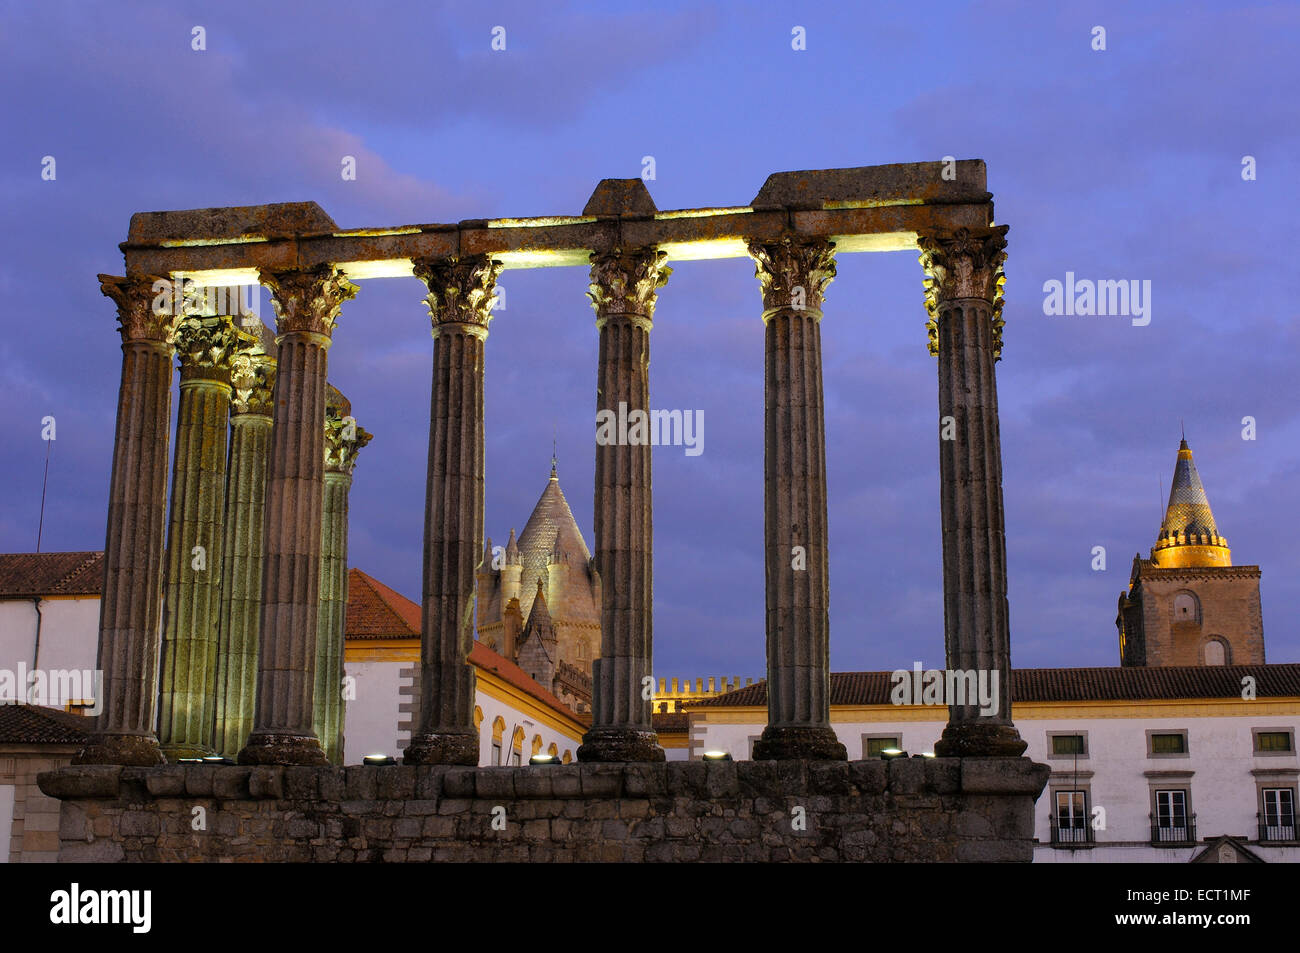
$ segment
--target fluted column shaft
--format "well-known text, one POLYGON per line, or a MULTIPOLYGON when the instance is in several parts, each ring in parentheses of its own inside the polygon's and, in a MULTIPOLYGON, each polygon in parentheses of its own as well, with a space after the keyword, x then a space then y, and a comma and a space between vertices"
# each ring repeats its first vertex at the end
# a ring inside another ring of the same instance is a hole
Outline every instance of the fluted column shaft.
POLYGON ((314 728, 331 763, 341 764, 345 708, 342 695, 348 586, 348 503, 357 451, 369 441, 371 435, 357 427, 346 401, 340 394, 338 404, 327 403, 325 430, 326 450, 322 523, 320 591, 314 695, 314 728))
POLYGON ((160 671, 159 741, 168 759, 197 757, 213 753, 214 721, 229 410, 231 361, 238 336, 229 317, 186 317, 180 322, 175 337, 181 372, 166 561, 162 655, 160 671))
POLYGON ((154 765, 164 762, 154 731, 157 696, 158 638, 168 474, 168 452, 173 351, 169 339, 175 324, 173 316, 152 312, 154 278, 147 276, 126 279, 100 275, 102 292, 116 302, 121 328, 123 359, 117 411, 107 520, 96 668, 103 672, 103 707, 87 745, 77 754, 76 763, 94 764, 154 765))
POLYGON ((217 660, 217 685, 214 738, 213 744, 220 754, 237 755, 254 727, 262 579, 267 461, 272 423, 272 395, 275 361, 263 356, 244 369, 245 378, 235 377, 232 413, 223 550, 221 608, 217 660))
POLYGON ((502 265, 483 256, 416 261, 414 271, 430 290, 425 302, 430 312, 434 342, 426 497, 421 656, 417 728, 403 757, 407 763, 478 764, 478 733, 473 720, 476 675, 468 659, 473 643, 473 602, 476 576, 483 550, 485 473, 484 422, 484 353, 496 279, 502 265))
POLYGON ((313 730, 313 714, 323 493, 325 394, 328 350, 334 325, 343 302, 356 294, 356 287, 327 265, 310 271, 262 273, 262 282, 270 287, 277 318, 277 361, 264 528, 264 555, 255 727, 238 759, 245 764, 327 764, 324 752, 313 730))
POLYGON ((664 253, 652 248, 593 253, 589 294, 600 334, 597 397, 597 436, 594 497, 595 569, 602 583, 601 656, 593 662, 593 723, 577 753, 579 761, 662 761, 665 757, 652 726, 652 700, 643 689, 644 679, 652 676, 653 587, 652 449, 645 424, 646 440, 632 443, 636 414, 648 415, 650 335, 658 288, 665 284, 671 272, 664 253))
POLYGON ((765 549, 768 724, 753 750, 754 759, 794 759, 844 760, 848 754, 830 727, 829 704, 828 534, 826 464, 820 330, 824 290, 835 275, 833 246, 830 242, 787 239, 781 242, 749 245, 763 293, 765 334, 765 549))
POLYGON ((920 237, 926 279, 931 349, 938 356, 940 457, 946 663, 950 671, 976 672, 998 680, 997 712, 982 716, 979 703, 949 705, 950 721, 934 751, 941 756, 1019 756, 1026 748, 1011 720, 1009 624, 999 422, 994 366, 1001 352, 1001 296, 1006 226, 973 233, 963 229, 951 235, 920 237))

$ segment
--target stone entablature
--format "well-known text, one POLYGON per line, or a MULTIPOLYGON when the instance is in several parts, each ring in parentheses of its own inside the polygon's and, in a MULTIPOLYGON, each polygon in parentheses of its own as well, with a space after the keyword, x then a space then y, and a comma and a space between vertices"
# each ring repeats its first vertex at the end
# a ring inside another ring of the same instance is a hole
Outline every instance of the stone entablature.
POLYGON ((1024 758, 910 759, 893 761, 589 764, 515 768, 474 768, 440 765, 328 768, 309 767, 176 765, 150 769, 104 765, 66 768, 39 776, 42 791, 63 800, 59 831, 61 862, 219 861, 224 860, 347 862, 383 861, 626 862, 791 861, 1031 861, 1035 802, 1051 771, 1024 758), (193 830, 196 806, 205 810, 207 830, 193 830), (494 818, 504 818, 504 829, 493 828, 494 818))

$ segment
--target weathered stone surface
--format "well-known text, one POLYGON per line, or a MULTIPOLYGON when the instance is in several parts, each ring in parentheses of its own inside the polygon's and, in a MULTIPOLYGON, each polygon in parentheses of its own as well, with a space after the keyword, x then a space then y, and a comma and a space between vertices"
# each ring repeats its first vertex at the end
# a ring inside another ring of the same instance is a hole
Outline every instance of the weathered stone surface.
POLYGON ((963 765, 938 759, 808 764, 797 761, 610 765, 598 763, 532 769, 364 766, 353 768, 182 766, 156 768, 66 768, 42 777, 43 788, 67 791, 58 824, 30 835, 57 835, 61 858, 116 861, 421 862, 435 861, 654 862, 852 861, 857 862, 1031 860, 1033 843, 1033 802, 1048 769, 1024 759, 991 758, 969 764, 975 785, 1015 790, 954 793, 963 765), (209 811, 209 830, 199 837, 189 827, 196 792, 210 788, 219 800, 200 801, 209 811), (437 776, 463 797, 415 798, 437 776), (492 827, 497 808, 505 808, 506 829, 492 827), (362 795, 341 800, 320 796, 325 790, 362 795), (539 797, 538 777, 549 779, 551 794, 539 797), (794 829, 795 807, 803 808, 804 829, 794 829), (140 774, 138 779, 113 783, 124 770, 140 774), (88 854, 87 835, 100 847, 88 854))
POLYGON ((48 796, 61 799, 100 798, 112 798, 118 795, 122 767, 117 765, 75 765, 69 767, 39 774, 36 779, 40 790, 48 796))

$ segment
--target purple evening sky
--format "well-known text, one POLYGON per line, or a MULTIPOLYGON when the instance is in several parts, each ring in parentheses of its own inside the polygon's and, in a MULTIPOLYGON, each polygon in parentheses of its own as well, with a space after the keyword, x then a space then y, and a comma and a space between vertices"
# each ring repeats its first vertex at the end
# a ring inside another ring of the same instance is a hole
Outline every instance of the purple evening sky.
MULTIPOLYGON (((1117 665, 1115 609, 1134 552, 1148 552, 1161 518, 1183 419, 1218 522, 1239 564, 1260 564, 1269 660, 1300 660, 1300 635, 1289 608, 1300 603, 1300 436, 1294 240, 1300 166, 1300 8, 1293 4, 927 3, 390 4, 0 3, 5 225, 0 241, 0 283, 6 314, 0 352, 6 452, 0 455, 0 551, 34 550, 44 457, 41 418, 57 417, 42 549, 101 548, 120 357, 114 310, 94 276, 123 271, 118 247, 133 211, 316 200, 343 228, 579 212, 600 178, 639 176, 644 155, 657 164, 650 190, 660 209, 748 204, 770 172, 958 158, 984 158, 1001 223, 1010 223, 1004 360, 999 367, 1013 658, 1018 666, 1117 665), (1045 317, 1043 282, 1078 277, 1151 281, 1151 324, 1137 328, 1128 317, 1045 317), (1256 157, 1258 180, 1242 180, 1242 157, 1256 157), (343 155, 357 157, 356 181, 341 178, 343 155), (506 27, 507 50, 491 51, 491 30, 506 27), (1107 570, 1092 571, 1093 546, 1106 547, 1107 570), (206 28, 206 51, 191 50, 193 26, 206 28), (807 50, 791 50, 793 27, 806 28, 807 50), (55 156, 57 179, 42 180, 42 157, 55 156), (1091 49, 1096 25, 1106 27, 1106 51, 1091 49), (1242 439, 1244 416, 1257 420, 1257 440, 1242 439)), ((832 668, 842 670, 941 665, 943 654, 935 360, 926 353, 921 277, 915 253, 840 256, 823 325, 830 506, 832 668)), ((655 671, 664 676, 764 673, 762 329, 753 264, 742 259, 678 264, 654 315, 651 406, 704 411, 705 453, 664 446, 655 453, 655 671)), ((487 529, 497 543, 523 524, 547 480, 552 434, 558 432, 560 480, 590 546, 597 335, 581 268, 505 272, 507 307, 495 317, 487 347, 487 529)), ((418 600, 432 343, 420 284, 414 279, 366 281, 344 310, 330 355, 330 376, 376 439, 360 456, 352 498, 350 562, 418 600)))

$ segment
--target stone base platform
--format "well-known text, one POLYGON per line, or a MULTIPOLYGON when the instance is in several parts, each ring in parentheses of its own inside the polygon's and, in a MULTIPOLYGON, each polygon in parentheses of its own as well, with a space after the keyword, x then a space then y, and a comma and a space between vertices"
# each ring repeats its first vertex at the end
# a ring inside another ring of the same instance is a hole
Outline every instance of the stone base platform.
POLYGON ((556 862, 829 861, 1032 861, 1034 804, 1051 770, 1026 758, 914 758, 883 762, 686 762, 508 767, 398 766, 316 767, 175 765, 159 767, 71 766, 39 775, 38 784, 47 795, 61 799, 59 854, 60 862, 295 861, 303 862, 454 861, 556 862))

